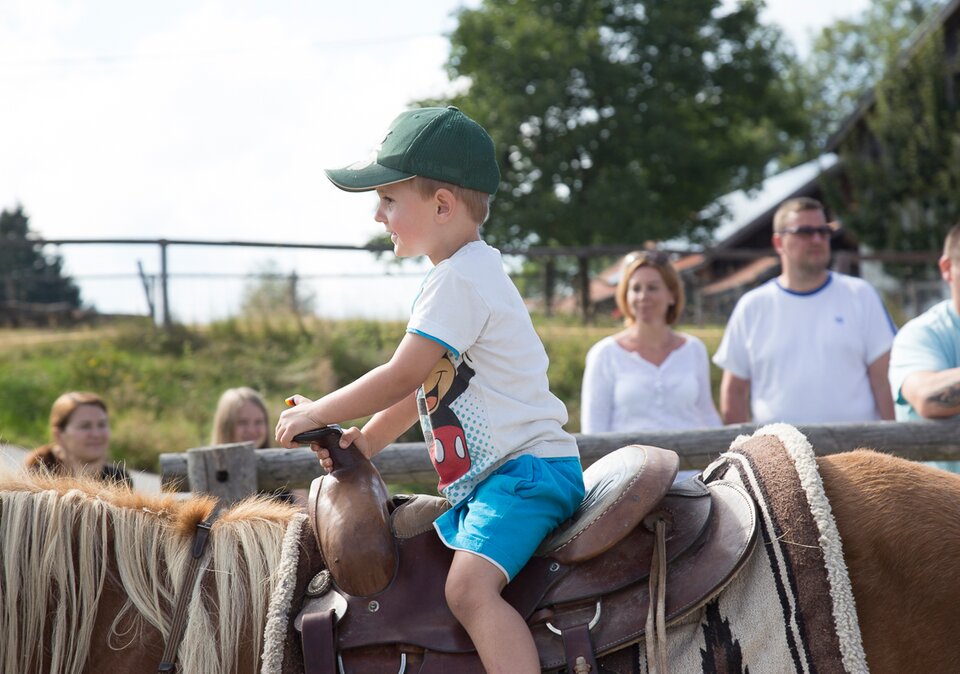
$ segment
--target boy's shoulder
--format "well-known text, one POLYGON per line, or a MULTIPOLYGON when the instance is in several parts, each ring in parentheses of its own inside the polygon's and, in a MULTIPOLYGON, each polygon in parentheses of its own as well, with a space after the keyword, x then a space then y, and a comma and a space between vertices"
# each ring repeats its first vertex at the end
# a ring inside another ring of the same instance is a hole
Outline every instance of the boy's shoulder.
POLYGON ((505 276, 501 255, 499 251, 482 240, 476 240, 466 244, 459 249, 451 256, 438 264, 436 270, 446 270, 446 273, 458 273, 464 276, 479 275, 480 278, 484 278, 488 275, 499 273, 505 276))
POLYGON ((516 311, 522 303, 518 290, 504 268, 500 251, 481 240, 468 242, 451 256, 437 264, 427 276, 422 287, 424 293, 444 297, 447 303, 461 297, 464 303, 480 302, 492 311, 500 311, 509 307, 516 311))

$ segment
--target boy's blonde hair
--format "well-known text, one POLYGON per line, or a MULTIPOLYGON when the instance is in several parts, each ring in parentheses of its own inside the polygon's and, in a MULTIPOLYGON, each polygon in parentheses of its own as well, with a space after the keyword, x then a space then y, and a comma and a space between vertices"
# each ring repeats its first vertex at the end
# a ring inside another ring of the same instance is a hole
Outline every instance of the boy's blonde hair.
POLYGON ((456 198, 464 204, 470 217, 479 225, 485 223, 489 216, 491 195, 480 191, 460 186, 455 184, 421 176, 417 176, 412 179, 412 186, 422 198, 427 199, 432 198, 439 189, 446 189, 453 193, 456 198))

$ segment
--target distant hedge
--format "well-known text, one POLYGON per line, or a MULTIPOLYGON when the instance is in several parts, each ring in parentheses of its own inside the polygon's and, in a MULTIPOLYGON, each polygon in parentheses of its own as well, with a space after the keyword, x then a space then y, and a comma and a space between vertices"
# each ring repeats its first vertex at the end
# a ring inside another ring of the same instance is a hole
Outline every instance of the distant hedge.
MULTIPOLYGON (((48 441, 48 414, 53 400, 65 390, 91 390, 103 395, 111 409, 111 453, 131 467, 156 472, 158 454, 207 444, 216 401, 223 389, 244 385, 258 389, 266 398, 273 423, 283 407, 283 400, 296 391, 313 398, 344 385, 390 357, 404 332, 404 323, 394 322, 312 320, 305 324, 230 320, 199 328, 176 327, 171 332, 135 324, 89 333, 89 339, 71 338, 23 345, 11 338, 0 351, 0 440, 29 448, 48 441)), ((551 360, 549 375, 552 390, 568 405, 570 432, 579 431, 580 389, 585 353, 594 342, 617 329, 615 325, 587 327, 570 325, 568 320, 537 319, 535 323, 551 360)), ((711 353, 717 348, 721 328, 689 329, 703 339, 711 353)), ((422 436, 415 427, 401 439, 413 442, 422 436)), ((713 372, 716 392, 718 372, 713 372)))

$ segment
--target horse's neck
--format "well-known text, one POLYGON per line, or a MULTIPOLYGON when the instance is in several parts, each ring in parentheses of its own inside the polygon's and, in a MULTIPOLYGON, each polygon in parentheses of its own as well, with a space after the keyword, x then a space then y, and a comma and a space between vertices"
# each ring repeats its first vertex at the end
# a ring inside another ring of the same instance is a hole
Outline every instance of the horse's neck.
POLYGON ((960 646, 956 638, 956 608, 960 603, 960 527, 960 477, 916 463, 873 452, 857 451, 817 459, 820 473, 842 541, 868 664, 873 671, 955 671, 960 658, 960 646))

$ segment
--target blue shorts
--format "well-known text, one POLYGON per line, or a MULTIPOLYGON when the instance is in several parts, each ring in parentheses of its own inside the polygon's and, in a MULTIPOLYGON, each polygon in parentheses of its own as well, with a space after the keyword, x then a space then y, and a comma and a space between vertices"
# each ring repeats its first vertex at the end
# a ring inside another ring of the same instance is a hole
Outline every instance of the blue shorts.
POLYGON ((570 517, 585 497, 581 463, 577 458, 540 458, 529 455, 522 455, 507 462, 480 483, 469 496, 436 519, 434 526, 444 544, 453 549, 469 551, 486 559, 498 567, 510 581, 533 555, 540 543, 559 525, 570 517))

